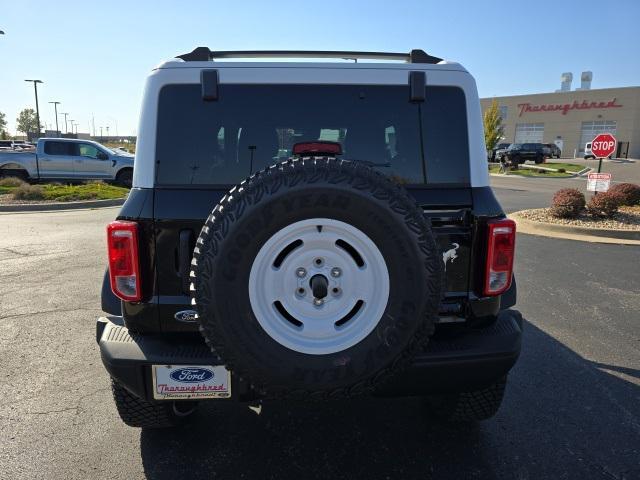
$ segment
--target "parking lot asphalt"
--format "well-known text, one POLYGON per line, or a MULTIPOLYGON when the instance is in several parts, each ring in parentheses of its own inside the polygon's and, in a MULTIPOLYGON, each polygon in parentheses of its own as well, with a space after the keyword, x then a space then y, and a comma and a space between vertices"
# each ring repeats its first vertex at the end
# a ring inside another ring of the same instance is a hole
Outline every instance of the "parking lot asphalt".
MULTIPOLYGON (((190 427, 162 431, 138 430, 124 426, 117 416, 95 341, 95 319, 99 314, 99 288, 106 259, 104 225, 116 216, 118 208, 95 210, 0 215, 0 470, 2 478, 90 479, 267 478, 365 478, 400 479, 427 478, 532 479, 549 478, 640 479, 640 301, 640 247, 592 244, 522 235, 517 240, 518 307, 526 318, 522 355, 511 375, 503 407, 494 419, 469 427, 428 424, 420 399, 371 399, 325 403, 266 403, 259 415, 245 406, 224 401, 207 404, 190 427)), ((493 177, 496 194, 508 211, 519 209, 523 203, 546 204, 558 181, 493 177)))

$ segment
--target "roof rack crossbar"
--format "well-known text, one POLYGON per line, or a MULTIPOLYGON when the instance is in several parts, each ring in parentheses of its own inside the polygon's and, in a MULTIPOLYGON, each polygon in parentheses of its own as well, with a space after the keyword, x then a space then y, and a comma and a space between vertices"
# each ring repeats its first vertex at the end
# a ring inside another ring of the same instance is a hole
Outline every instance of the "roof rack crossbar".
POLYGON ((213 51, 206 47, 197 47, 191 52, 176 56, 185 61, 208 61, 217 59, 234 58, 324 58, 357 60, 361 59, 374 60, 393 60, 404 61, 408 63, 436 64, 443 59, 429 55, 422 50, 415 49, 408 53, 374 52, 338 51, 296 51, 292 50, 236 51, 213 51))

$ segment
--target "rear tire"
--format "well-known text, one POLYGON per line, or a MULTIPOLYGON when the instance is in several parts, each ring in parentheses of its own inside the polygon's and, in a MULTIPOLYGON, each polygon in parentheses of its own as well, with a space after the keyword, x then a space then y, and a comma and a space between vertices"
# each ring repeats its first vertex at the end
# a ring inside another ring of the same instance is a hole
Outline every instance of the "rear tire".
POLYGON ((196 402, 178 402, 152 403, 134 396, 119 383, 112 378, 112 393, 120 417, 124 423, 131 427, 146 428, 166 428, 176 426, 186 422, 195 410, 196 402))
POLYGON ((431 396, 425 398, 427 410, 427 415, 430 419, 439 421, 459 423, 464 423, 475 422, 488 419, 494 416, 500 408, 504 395, 507 377, 506 376, 493 384, 483 389, 455 394, 431 396))
POLYGON ((535 164, 540 164, 544 163, 545 157, 542 155, 540 155, 535 158, 535 164))

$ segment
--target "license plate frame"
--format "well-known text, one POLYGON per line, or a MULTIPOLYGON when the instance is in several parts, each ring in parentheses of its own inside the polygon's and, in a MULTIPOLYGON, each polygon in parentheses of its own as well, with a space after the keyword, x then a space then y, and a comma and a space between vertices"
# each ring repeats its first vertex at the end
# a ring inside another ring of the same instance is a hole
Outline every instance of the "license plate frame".
POLYGON ((155 364, 151 366, 152 376, 153 396, 154 400, 188 400, 211 399, 224 399, 231 398, 231 372, 223 365, 159 365, 155 364))

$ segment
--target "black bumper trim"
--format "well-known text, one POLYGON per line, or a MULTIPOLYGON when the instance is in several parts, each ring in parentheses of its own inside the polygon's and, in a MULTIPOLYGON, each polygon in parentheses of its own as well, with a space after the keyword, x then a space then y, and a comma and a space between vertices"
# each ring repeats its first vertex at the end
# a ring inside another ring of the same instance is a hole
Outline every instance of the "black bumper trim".
MULTIPOLYGON (((522 331, 522 315, 514 309, 500 312, 495 323, 490 326, 479 329, 470 329, 455 335, 436 334, 421 353, 417 355, 409 368, 379 388, 375 394, 382 396, 406 396, 467 391, 486 387, 507 374, 516 362, 520 352, 522 331)), ((221 365, 221 361, 208 349, 201 336, 191 333, 153 334, 138 334, 130 332, 122 323, 121 317, 101 317, 97 324, 97 337, 104 366, 111 376, 137 396, 151 400, 150 364, 180 365, 185 364, 221 365)), ((237 399, 254 399, 255 395, 232 375, 232 390, 237 399)))

